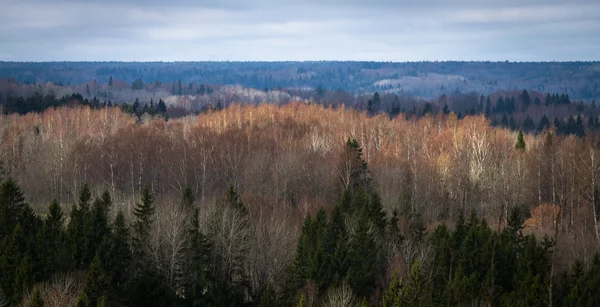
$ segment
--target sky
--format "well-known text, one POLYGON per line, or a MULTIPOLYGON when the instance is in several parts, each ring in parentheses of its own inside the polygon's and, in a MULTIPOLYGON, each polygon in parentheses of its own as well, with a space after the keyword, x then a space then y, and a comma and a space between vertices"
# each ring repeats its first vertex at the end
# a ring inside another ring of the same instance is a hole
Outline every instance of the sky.
POLYGON ((175 0, 167 1, 143 0, 0 0, 0 60, 7 61, 275 61, 299 60, 429 61, 434 60, 553 61, 600 60, 600 0, 322 0, 209 0, 175 0))

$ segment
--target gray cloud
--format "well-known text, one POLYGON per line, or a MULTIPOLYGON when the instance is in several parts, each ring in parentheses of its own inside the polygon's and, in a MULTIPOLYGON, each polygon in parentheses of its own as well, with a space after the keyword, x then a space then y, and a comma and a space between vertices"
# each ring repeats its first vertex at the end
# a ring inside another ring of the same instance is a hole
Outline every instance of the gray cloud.
POLYGON ((158 60, 169 61, 192 60, 373 60, 396 61, 435 60, 506 60, 529 61, 564 60, 599 60, 600 34, 600 2, 593 0, 560 1, 556 0, 490 0, 486 1, 464 0, 453 1, 443 0, 331 0, 327 1, 309 0, 252 1, 246 0, 201 1, 181 0, 166 1, 150 0, 90 0, 86 1, 46 0, 0 0, 0 60, 33 61, 64 60, 118 60, 129 61, 158 60))

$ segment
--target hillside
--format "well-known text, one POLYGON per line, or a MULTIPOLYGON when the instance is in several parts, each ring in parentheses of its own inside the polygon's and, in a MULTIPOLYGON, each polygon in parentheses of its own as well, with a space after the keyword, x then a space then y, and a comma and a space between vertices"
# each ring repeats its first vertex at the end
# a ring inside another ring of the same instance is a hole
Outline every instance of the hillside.
POLYGON ((190 83, 214 85, 238 85, 258 89, 274 89, 279 88, 313 90, 320 86, 334 91, 339 89, 357 94, 379 92, 408 94, 416 97, 429 99, 456 91, 465 92, 473 91, 486 95, 499 90, 515 90, 528 89, 543 92, 556 92, 568 94, 573 98, 587 101, 600 100, 600 64, 596 62, 408 62, 401 63, 387 62, 171 62, 44 62, 40 63, 0 62, 0 77, 10 77, 20 82, 39 83, 52 82, 56 84, 78 84, 94 80, 106 84, 112 78, 131 83, 138 79, 147 84, 155 84, 158 80, 169 91, 173 83, 181 82, 185 86, 190 83))

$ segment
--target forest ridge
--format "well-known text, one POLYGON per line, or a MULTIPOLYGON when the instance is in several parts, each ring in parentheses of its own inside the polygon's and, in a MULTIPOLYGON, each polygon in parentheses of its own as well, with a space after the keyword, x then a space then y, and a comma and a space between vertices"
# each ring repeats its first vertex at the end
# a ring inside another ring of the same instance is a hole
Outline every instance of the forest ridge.
POLYGON ((564 93, 573 98, 587 101, 600 100, 600 62, 331 62, 318 62, 45 62, 0 62, 0 77, 12 77, 18 82, 40 83, 51 82, 58 84, 79 84, 93 80, 106 84, 111 77, 131 84, 138 79, 146 83, 160 82, 164 84, 176 82, 216 85, 237 85, 258 89, 315 89, 320 86, 331 91, 340 90, 358 94, 378 92, 383 93, 404 93, 412 96, 429 99, 458 91, 465 93, 473 91, 485 95, 501 90, 534 90, 544 93, 551 92, 564 93))

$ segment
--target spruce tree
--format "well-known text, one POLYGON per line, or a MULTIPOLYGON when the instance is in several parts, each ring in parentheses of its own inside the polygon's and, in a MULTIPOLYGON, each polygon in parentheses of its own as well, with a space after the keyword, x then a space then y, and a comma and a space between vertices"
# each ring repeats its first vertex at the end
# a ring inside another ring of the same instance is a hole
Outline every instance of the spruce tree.
POLYGON ((192 208, 195 201, 195 197, 192 188, 188 185, 187 184, 182 194, 182 204, 184 208, 192 208))
POLYGON ((15 287, 16 283, 17 271, 21 263, 21 260, 25 255, 27 251, 27 239, 20 225, 17 225, 10 236, 4 238, 0 246, 0 273, 0 281, 3 294, 15 305, 20 302, 20 297, 21 293, 15 293, 15 287))
POLYGON ((79 268, 86 268, 89 264, 89 258, 85 259, 91 254, 88 250, 89 246, 88 237, 91 233, 90 214, 90 206, 91 192, 87 183, 85 183, 80 191, 77 204, 72 208, 70 216, 70 221, 68 225, 67 230, 73 256, 73 265, 79 268))
POLYGON ((43 307, 44 305, 44 301, 41 294, 39 287, 35 287, 32 297, 28 303, 27 306, 30 307, 43 307))
POLYGON ((210 298, 210 290, 209 286, 212 282, 213 274, 211 264, 211 243, 205 235, 200 230, 199 211, 196 207, 192 216, 189 240, 189 247, 190 279, 193 281, 188 286, 186 293, 189 300, 201 305, 207 305, 210 298))
POLYGON ((383 294, 381 305, 381 307, 398 307, 402 306, 402 290, 399 278, 397 272, 395 272, 389 286, 388 287, 383 294))
POLYGON ((525 143, 523 134, 522 130, 519 130, 518 135, 517 141, 515 145, 515 148, 516 150, 525 151, 526 147, 526 143, 525 143))
POLYGON ((0 242, 5 237, 11 235, 15 226, 17 225, 19 216, 26 205, 23 194, 15 181, 10 178, 0 185, 0 242))
POLYGON ((377 281, 381 276, 383 272, 382 260, 380 259, 380 255, 375 235, 371 229, 371 224, 367 218, 363 217, 358 220, 359 221, 350 241, 349 251, 350 255, 350 267, 347 274, 347 281, 352 288, 354 293, 361 297, 369 296, 375 287, 377 281))
POLYGON ((129 279, 131 271, 130 267, 132 259, 130 241, 131 241, 129 229, 125 221, 125 219, 121 211, 119 211, 112 227, 112 232, 110 242, 110 250, 107 259, 106 272, 109 277, 110 288, 112 292, 118 294, 116 295, 122 294, 129 279))
POLYGON ((133 226, 134 235, 134 239, 136 242, 138 244, 146 240, 150 232, 152 224, 154 220, 154 215, 155 211, 154 204, 154 198, 150 191, 149 187, 147 185, 142 189, 141 201, 137 203, 133 213, 135 217, 135 220, 133 226))
POLYGON ((46 251, 45 260, 45 275, 50 276, 53 272, 60 271, 65 271, 69 269, 72 260, 67 241, 66 233, 64 227, 64 216, 59 203, 54 199, 49 207, 49 212, 44 223, 43 235, 44 239, 43 245, 46 251))
POLYGON ((362 149, 356 139, 348 139, 341 158, 339 169, 341 188, 341 192, 347 189, 352 193, 361 188, 366 190, 370 190, 370 183, 371 179, 366 162, 362 159, 362 149))
POLYGON ((91 263, 82 293, 79 298, 86 298, 86 306, 96 306, 98 298, 102 296, 107 292, 108 286, 108 277, 104 269, 101 259, 100 253, 96 254, 96 255, 91 263))

